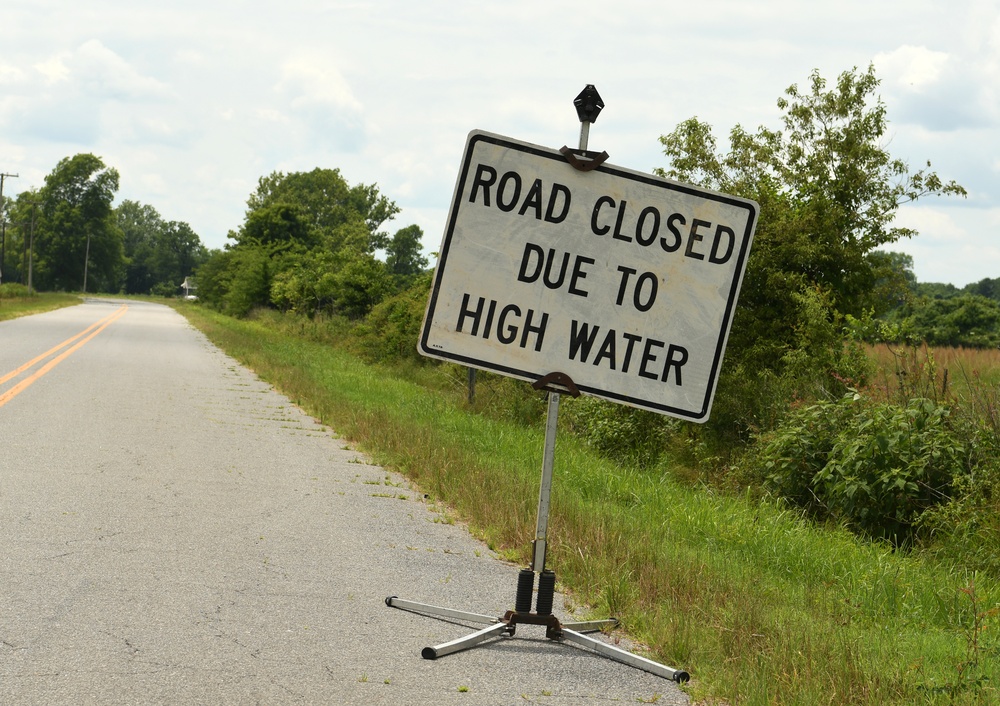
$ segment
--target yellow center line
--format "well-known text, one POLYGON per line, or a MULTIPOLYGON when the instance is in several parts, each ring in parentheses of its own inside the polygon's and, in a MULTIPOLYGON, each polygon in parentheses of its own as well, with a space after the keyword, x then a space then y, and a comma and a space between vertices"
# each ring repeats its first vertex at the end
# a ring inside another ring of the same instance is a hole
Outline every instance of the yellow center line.
POLYGON ((117 311, 93 324, 80 333, 73 336, 13 371, 0 378, 0 385, 25 371, 59 350, 84 337, 71 347, 51 360, 41 368, 0 396, 0 408, 21 392, 49 372, 60 363, 100 333, 108 326, 122 316, 128 310, 128 305, 122 305, 117 311))
POLYGON ((85 335, 115 315, 115 312, 92 324, 83 331, 71 337, 16 369, 8 373, 0 378, 0 385, 19 375, 26 370, 85 335))

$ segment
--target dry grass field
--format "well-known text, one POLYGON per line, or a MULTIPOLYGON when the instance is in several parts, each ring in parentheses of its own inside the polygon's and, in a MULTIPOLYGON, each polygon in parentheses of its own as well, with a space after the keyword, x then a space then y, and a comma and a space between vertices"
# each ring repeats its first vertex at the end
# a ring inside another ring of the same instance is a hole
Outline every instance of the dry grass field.
POLYGON ((953 348, 949 347, 911 347, 889 344, 868 347, 868 354, 876 363, 877 372, 868 383, 869 391, 888 400, 908 399, 914 397, 925 397, 940 401, 950 401, 962 403, 996 401, 1000 387, 1000 349, 953 348))

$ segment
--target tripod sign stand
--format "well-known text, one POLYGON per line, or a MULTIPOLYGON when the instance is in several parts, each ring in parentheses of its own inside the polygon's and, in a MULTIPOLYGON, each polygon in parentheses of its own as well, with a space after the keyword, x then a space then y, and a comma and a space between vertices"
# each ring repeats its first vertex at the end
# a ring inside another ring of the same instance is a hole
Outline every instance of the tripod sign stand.
POLYGON ((575 397, 580 393, 571 379, 562 373, 552 373, 534 383, 534 388, 548 391, 546 431, 532 566, 521 570, 518 576, 514 610, 509 610, 501 618, 404 600, 392 595, 384 600, 387 606, 438 617, 489 625, 460 639, 422 649, 422 657, 431 660, 473 647, 491 638, 505 635, 513 637, 518 624, 545 626, 547 639, 569 642, 588 648, 605 656, 681 684, 689 679, 688 673, 647 659, 588 636, 582 633, 618 626, 617 619, 562 623, 552 612, 556 577, 554 572, 545 568, 547 529, 559 403, 561 389, 575 397), (530 611, 536 575, 538 573, 538 588, 535 611, 530 611))

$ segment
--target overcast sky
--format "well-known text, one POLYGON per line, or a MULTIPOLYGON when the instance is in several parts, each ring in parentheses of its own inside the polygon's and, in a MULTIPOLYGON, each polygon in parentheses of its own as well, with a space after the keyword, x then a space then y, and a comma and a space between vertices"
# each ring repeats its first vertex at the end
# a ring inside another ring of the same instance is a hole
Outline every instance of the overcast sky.
POLYGON ((576 146, 580 126, 571 101, 587 83, 595 84, 607 106, 591 130, 590 148, 610 152, 610 163, 641 171, 667 166, 658 138, 692 115, 711 123, 722 139, 733 125, 780 127, 776 99, 794 82, 805 88, 813 68, 832 80, 842 71, 875 64, 890 122, 889 151, 918 170, 928 160, 943 179, 955 179, 969 191, 968 199, 932 198, 901 210, 897 221, 921 234, 892 248, 912 254, 918 279, 963 285, 1000 274, 1000 2, 987 1, 853 0, 825 3, 786 0, 670 2, 663 0, 389 0, 364 2, 192 0, 5 0, 0 13, 0 171, 20 175, 5 182, 6 196, 40 185, 61 158, 90 151, 121 172, 119 197, 154 206, 164 219, 188 222, 208 247, 221 248, 243 219, 246 200, 263 174, 337 167, 351 184, 373 182, 403 209, 388 230, 416 223, 424 230, 427 250, 437 251, 467 132, 478 128, 550 147, 576 146))

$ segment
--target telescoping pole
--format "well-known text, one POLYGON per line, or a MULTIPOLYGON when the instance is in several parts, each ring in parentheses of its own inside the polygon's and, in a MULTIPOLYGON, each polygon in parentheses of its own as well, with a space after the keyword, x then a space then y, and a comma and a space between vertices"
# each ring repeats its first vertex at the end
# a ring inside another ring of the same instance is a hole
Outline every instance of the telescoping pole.
MULTIPOLYGON (((535 538, 533 548, 532 570, 541 575, 545 568, 545 562, 547 539, 547 531, 556 438, 560 393, 549 389, 546 430, 543 460, 543 469, 539 497, 535 538)), ((581 124, 579 140, 579 150, 584 153, 588 149, 590 127, 605 105, 593 84, 588 84, 574 101, 581 124)))
POLYGON ((560 396, 559 392, 552 391, 548 392, 548 403, 545 442, 543 456, 543 467, 539 497, 536 531, 533 549, 532 571, 541 575, 545 568, 545 560, 547 537, 547 529, 554 461, 556 434, 560 396))

